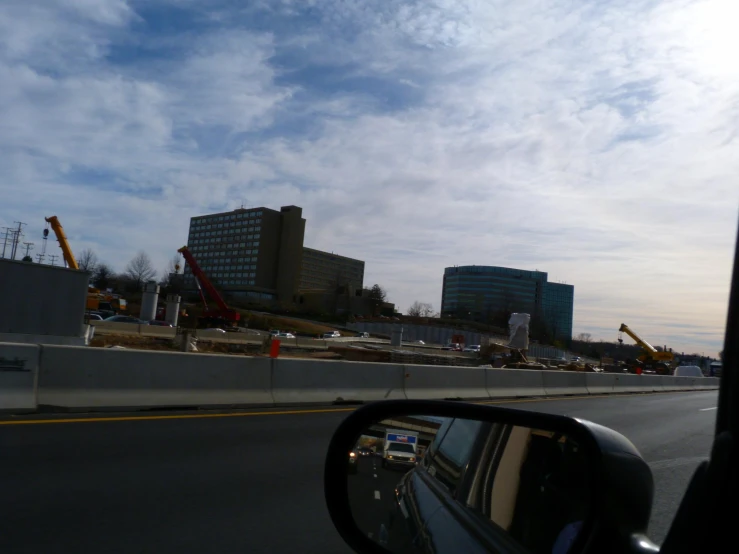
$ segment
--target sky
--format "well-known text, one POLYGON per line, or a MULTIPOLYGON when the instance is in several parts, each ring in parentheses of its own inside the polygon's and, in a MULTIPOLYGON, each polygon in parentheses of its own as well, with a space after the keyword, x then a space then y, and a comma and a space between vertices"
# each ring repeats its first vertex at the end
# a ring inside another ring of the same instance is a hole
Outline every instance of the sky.
POLYGON ((439 307, 444 266, 495 265, 548 272, 550 280, 575 285, 574 333, 589 332, 596 339, 615 340, 620 323, 626 323, 651 343, 714 356, 721 348, 739 203, 739 63, 738 4, 732 0, 558 0, 476 1, 308 0, 240 1, 4 0, 0 16, 0 227, 27 222, 25 239, 40 249, 45 216, 58 215, 75 252, 89 247, 118 271, 141 249, 162 269, 186 240, 190 216, 241 207, 299 205, 307 221, 305 245, 366 260, 365 284, 380 283, 402 312, 416 300, 439 307))

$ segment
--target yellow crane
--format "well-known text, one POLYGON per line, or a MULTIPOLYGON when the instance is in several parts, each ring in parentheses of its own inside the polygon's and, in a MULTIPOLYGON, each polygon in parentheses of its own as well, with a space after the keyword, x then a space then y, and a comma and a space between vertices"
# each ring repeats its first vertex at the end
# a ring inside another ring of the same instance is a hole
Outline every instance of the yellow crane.
POLYGON ((45 221, 49 223, 56 236, 63 254, 63 257, 66 263, 69 268, 78 270, 79 266, 73 254, 66 237, 62 226, 57 217, 58 216, 45 217, 45 221))
POLYGON ((675 356, 671 352, 658 350, 633 331, 625 324, 622 323, 619 329, 618 343, 624 343, 620 333, 625 333, 635 341, 638 346, 643 350, 643 354, 636 359, 647 364, 653 364, 655 369, 659 373, 668 373, 675 356))

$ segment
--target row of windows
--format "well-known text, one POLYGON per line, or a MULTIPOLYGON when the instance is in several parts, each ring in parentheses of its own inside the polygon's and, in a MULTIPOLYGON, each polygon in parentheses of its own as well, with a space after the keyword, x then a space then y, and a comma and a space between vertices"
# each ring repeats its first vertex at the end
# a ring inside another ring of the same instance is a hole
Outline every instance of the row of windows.
MULTIPOLYGON (((252 235, 244 235, 235 239, 238 240, 243 240, 244 242, 234 242, 232 236, 227 239, 218 239, 214 240, 208 239, 189 239, 187 243, 195 245, 206 245, 206 247, 214 248, 220 245, 222 246, 231 245, 235 246, 240 245, 244 246, 245 242, 260 239, 260 234, 254 234, 252 235), (228 243, 225 245, 222 243, 228 243)), ((252 242, 248 242, 248 246, 252 246, 252 242)))
POLYGON ((230 238, 234 235, 249 233, 259 233, 261 228, 258 226, 254 227, 227 230, 224 232, 212 231, 192 232, 188 235, 191 239, 196 238, 200 239, 209 237, 225 239, 230 238))
MULTIPOLYGON (((215 248, 219 247, 223 249, 224 245, 217 246, 217 245, 194 245, 189 249, 195 253, 204 253, 199 257, 231 255, 233 252, 224 251, 220 250, 216 251, 215 248)), ((252 241, 254 242, 238 243, 230 246, 234 249, 244 249, 242 253, 249 254, 258 254, 259 241, 252 241)))
POLYGON ((262 211, 253 211, 249 212, 245 212, 216 216, 204 216, 198 219, 192 219, 192 226, 200 226, 211 225, 220 222, 232 222, 248 220, 255 220, 262 216, 262 211))
POLYGON ((462 266, 456 267, 445 268, 445 275, 489 275, 494 274, 505 275, 536 280, 539 281, 547 279, 548 273, 542 272, 492 266, 462 266))
POLYGON ((221 285, 255 285, 255 279, 245 279, 241 278, 235 279, 222 278, 227 274, 220 273, 214 274, 213 278, 218 278, 219 280, 218 284, 221 285))

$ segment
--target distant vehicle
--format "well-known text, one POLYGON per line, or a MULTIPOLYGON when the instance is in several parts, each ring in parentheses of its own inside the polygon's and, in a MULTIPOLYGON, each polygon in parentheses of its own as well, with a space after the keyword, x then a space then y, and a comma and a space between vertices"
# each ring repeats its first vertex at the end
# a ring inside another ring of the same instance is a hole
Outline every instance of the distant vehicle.
POLYGON ((146 322, 132 316, 122 315, 115 315, 102 320, 104 321, 120 323, 146 324, 146 322))
POLYGON ((383 450, 383 455, 382 468, 399 467, 411 468, 416 466, 416 455, 418 440, 418 433, 412 431, 392 429, 387 429, 385 435, 383 450))
POLYGON ((415 340, 410 342, 413 344, 424 345, 427 344, 422 340, 415 340))
POLYGON ((360 447, 357 451, 360 457, 361 456, 362 457, 371 456, 373 453, 371 449, 367 447, 360 447))
POLYGON ((347 472, 351 474, 356 474, 358 466, 358 457, 356 449, 349 452, 347 472))
POLYGON ((481 345, 471 345, 464 348, 464 352, 471 352, 480 353, 481 349, 481 345))
POLYGON ((271 335, 272 338, 285 339, 293 339, 297 337, 293 334, 288 332, 279 332, 271 335))
POLYGON ((674 371, 674 376, 685 377, 704 377, 702 370, 697 366, 677 366, 674 371))
POLYGON ((458 351, 462 351, 462 347, 460 343, 450 343, 442 347, 442 350, 458 351))
POLYGON ((337 338, 341 337, 341 334, 337 331, 334 331, 330 332, 324 333, 323 338, 326 339, 337 338))
POLYGON ((357 338, 370 338, 370 336, 368 332, 361 332, 357 334, 357 338))
POLYGON ((147 322, 144 322, 152 326, 173 327, 170 323, 165 321, 159 320, 151 320, 147 322))

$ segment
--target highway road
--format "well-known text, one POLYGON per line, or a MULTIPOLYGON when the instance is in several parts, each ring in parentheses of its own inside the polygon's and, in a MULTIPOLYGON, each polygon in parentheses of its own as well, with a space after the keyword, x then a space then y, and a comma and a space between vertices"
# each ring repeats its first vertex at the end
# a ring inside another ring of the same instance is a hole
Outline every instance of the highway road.
MULTIPOLYGON (((334 429, 351 409, 242 411, 224 416, 163 415, 47 416, 30 422, 0 419, 0 488, 4 496, 0 512, 0 551, 5 553, 48 552, 164 553, 299 552, 328 554, 349 552, 330 522, 323 499, 322 472, 325 450, 334 429)), ((682 393, 509 402, 506 406, 571 415, 607 425, 630 438, 653 468, 657 490, 650 529, 652 540, 662 541, 695 466, 709 453, 715 420, 717 392, 682 393)), ((381 502, 370 488, 366 491, 367 502, 381 502)))

